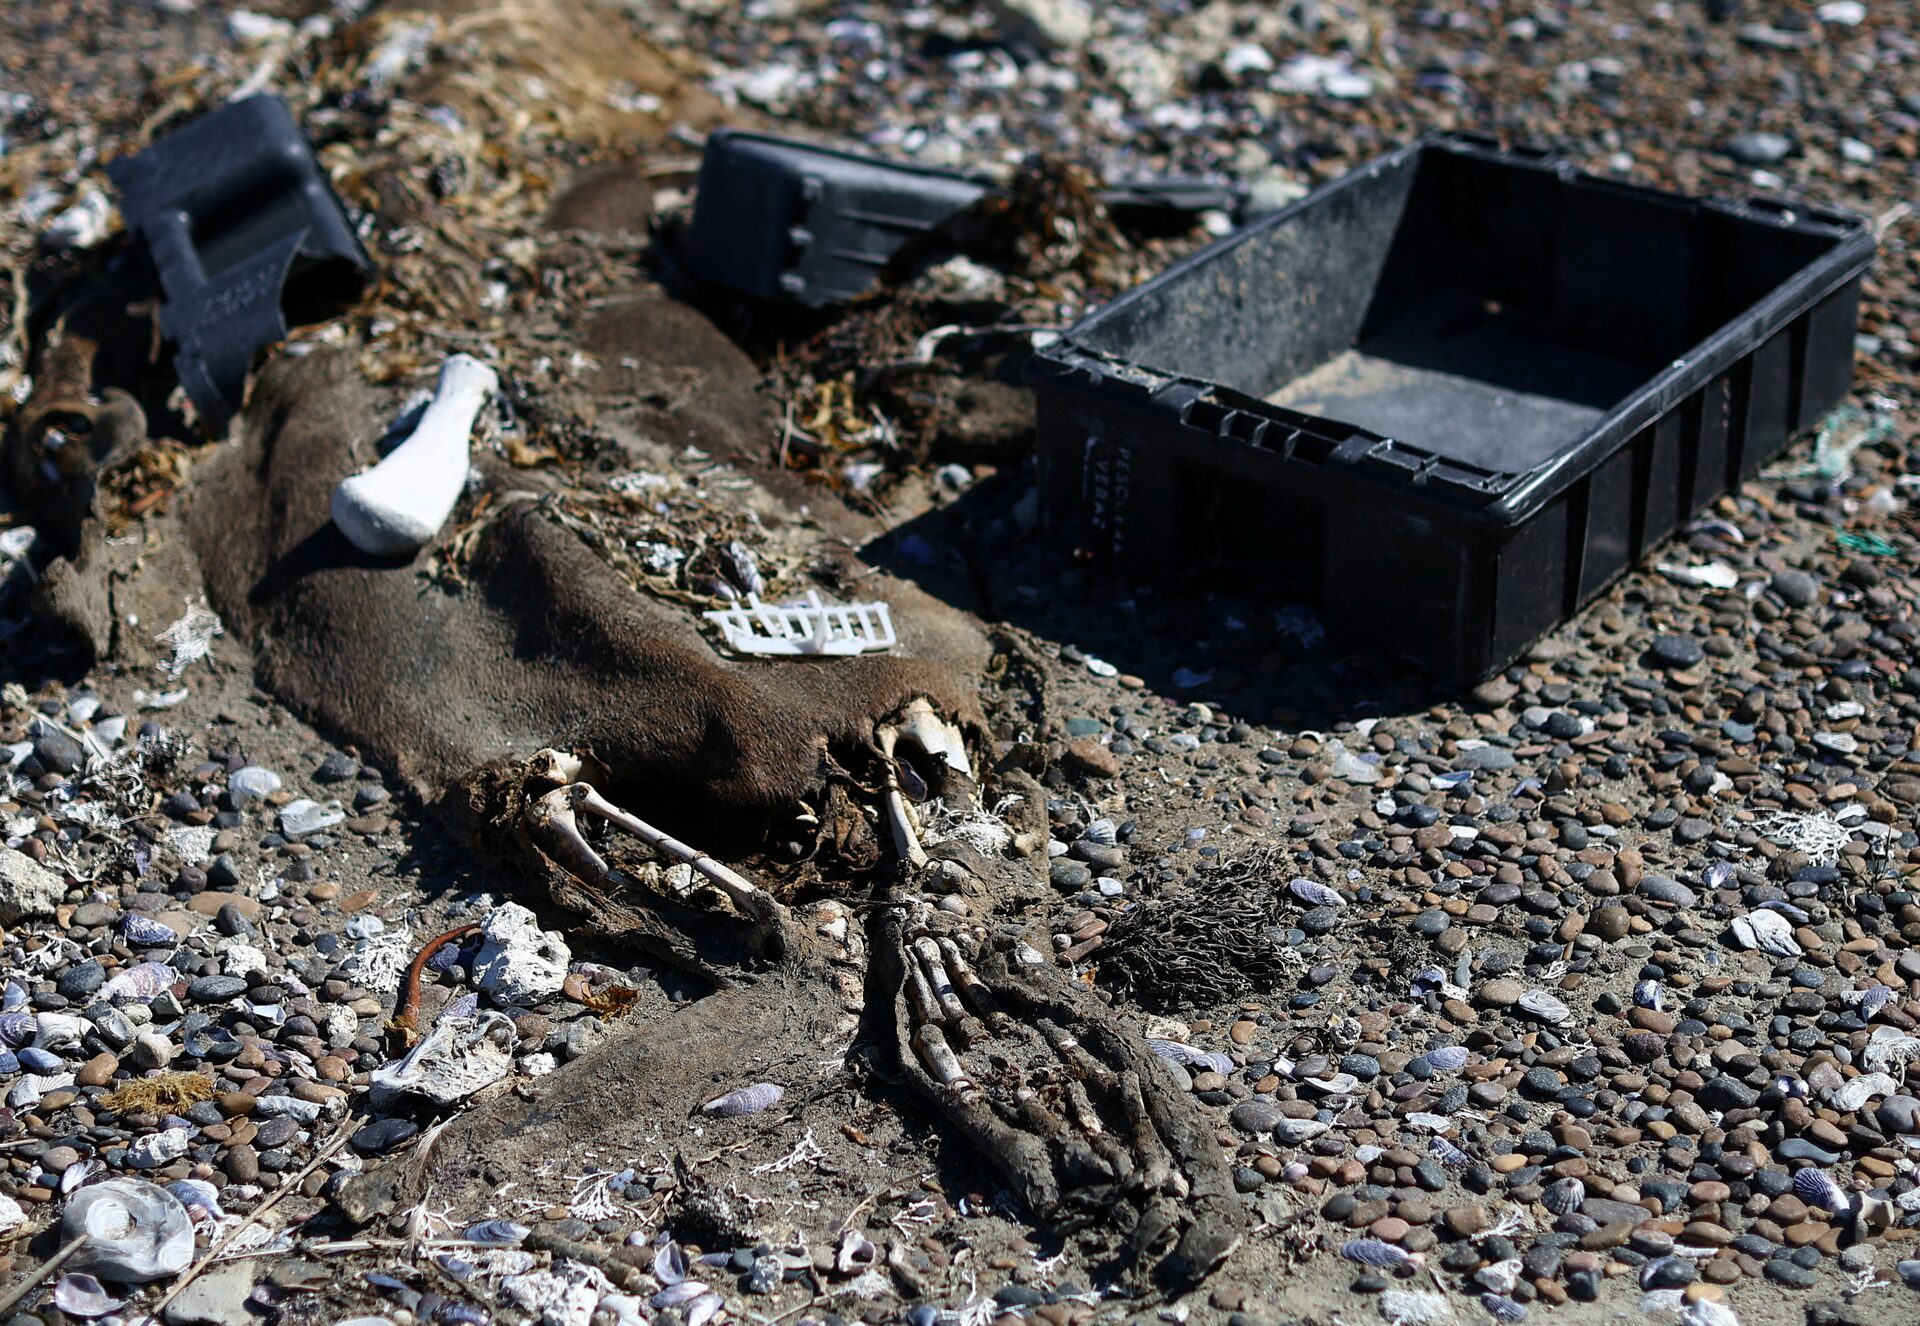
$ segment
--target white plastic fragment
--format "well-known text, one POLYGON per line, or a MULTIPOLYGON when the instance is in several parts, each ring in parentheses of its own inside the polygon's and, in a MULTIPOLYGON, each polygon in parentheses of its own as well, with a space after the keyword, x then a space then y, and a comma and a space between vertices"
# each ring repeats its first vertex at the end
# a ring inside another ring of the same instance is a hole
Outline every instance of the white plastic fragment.
POLYGON ((746 605, 706 612, 703 616, 721 626, 728 647, 740 653, 771 657, 844 657, 870 652, 883 652, 898 643, 887 603, 828 604, 812 589, 802 598, 771 606, 750 592, 746 605))
POLYGON ((65 1241, 83 1240, 69 1264, 73 1269, 91 1272, 116 1282, 144 1283, 174 1275, 185 1269, 193 1258, 195 1244, 191 1219, 178 1199, 160 1187, 142 1180, 117 1178, 82 1188, 69 1199, 62 1226, 65 1241))
POLYGON ((455 354, 442 365, 436 392, 412 434, 374 466, 340 482, 332 498, 333 520, 350 542, 366 553, 384 556, 413 552, 434 538, 451 514, 468 478, 470 432, 481 408, 499 387, 495 370, 467 355, 455 354))
POLYGON ((511 1020, 497 1011, 483 1011, 470 1018, 445 1018, 437 1021, 407 1055, 372 1072, 371 1085, 377 1098, 409 1094, 442 1105, 457 1104, 510 1073, 516 1034, 511 1020))
POLYGON ((484 991, 508 1003, 534 1004, 560 993, 572 954, 558 933, 541 930, 533 913, 522 905, 509 903, 494 910, 482 924, 482 942, 474 967, 475 983, 484 991))

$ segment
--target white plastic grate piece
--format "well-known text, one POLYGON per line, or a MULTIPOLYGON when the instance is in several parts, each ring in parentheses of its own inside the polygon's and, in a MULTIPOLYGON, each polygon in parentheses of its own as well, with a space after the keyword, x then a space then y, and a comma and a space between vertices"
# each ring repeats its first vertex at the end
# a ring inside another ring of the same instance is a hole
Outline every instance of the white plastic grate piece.
POLYGON ((746 604, 703 614, 722 628, 729 647, 744 654, 792 657, 845 656, 884 651, 898 643, 887 603, 828 604, 813 590, 802 598, 778 605, 769 605, 750 593, 746 604))

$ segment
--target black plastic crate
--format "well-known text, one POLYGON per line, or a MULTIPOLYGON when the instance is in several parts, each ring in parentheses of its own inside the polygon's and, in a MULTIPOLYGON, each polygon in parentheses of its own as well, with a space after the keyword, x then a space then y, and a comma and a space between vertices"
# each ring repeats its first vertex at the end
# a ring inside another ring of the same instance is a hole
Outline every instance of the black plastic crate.
POLYGON ((1389 154, 1193 256, 1099 310, 1034 355, 1042 513, 1049 531, 1130 574, 1159 578, 1225 562, 1272 582, 1284 597, 1317 603, 1337 642, 1407 658, 1451 680, 1479 680, 1512 659, 1839 402, 1850 390, 1861 275, 1874 254, 1870 230, 1857 216, 1774 201, 1705 202, 1590 176, 1546 153, 1447 133, 1389 154))

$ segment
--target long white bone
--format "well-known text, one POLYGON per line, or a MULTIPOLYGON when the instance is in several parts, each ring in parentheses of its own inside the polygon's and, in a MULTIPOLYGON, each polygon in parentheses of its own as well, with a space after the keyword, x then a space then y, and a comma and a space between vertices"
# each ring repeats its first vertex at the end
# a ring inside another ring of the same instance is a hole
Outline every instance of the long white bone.
POLYGON ((456 353, 442 365, 435 394, 412 434, 373 467, 340 481, 332 497, 332 514, 337 527, 359 550, 376 555, 410 553, 433 539, 451 514, 468 479, 470 432, 480 409, 499 387, 495 370, 469 356, 456 353))

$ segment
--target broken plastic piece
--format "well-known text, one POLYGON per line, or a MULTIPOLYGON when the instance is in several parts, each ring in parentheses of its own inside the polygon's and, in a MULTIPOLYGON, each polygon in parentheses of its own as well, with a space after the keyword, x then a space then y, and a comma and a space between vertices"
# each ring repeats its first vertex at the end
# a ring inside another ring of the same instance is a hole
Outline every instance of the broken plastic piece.
MULTIPOLYGON (((686 257, 699 278, 756 296, 818 307, 848 302, 870 291, 893 258, 914 238, 925 235, 998 190, 985 180, 957 172, 897 162, 770 135, 718 129, 707 138, 686 257)), ((1238 211, 1246 192, 1204 180, 1128 180, 1101 194, 1102 201, 1131 220, 1160 223, 1209 210, 1238 211)))
POLYGON ((176 348, 174 363, 182 384, 211 434, 222 435, 241 402, 253 352, 286 337, 290 322, 315 322, 322 309, 354 299, 373 271, 341 205, 289 110, 276 96, 260 95, 226 105, 167 136, 137 155, 108 165, 128 231, 142 241, 165 298, 159 314, 161 332, 176 348))
POLYGON ((729 647, 741 653, 768 656, 844 656, 885 651, 898 642, 885 601, 842 605, 825 603, 816 591, 809 591, 804 598, 773 606, 750 594, 746 605, 708 612, 703 615, 721 626, 729 647))

